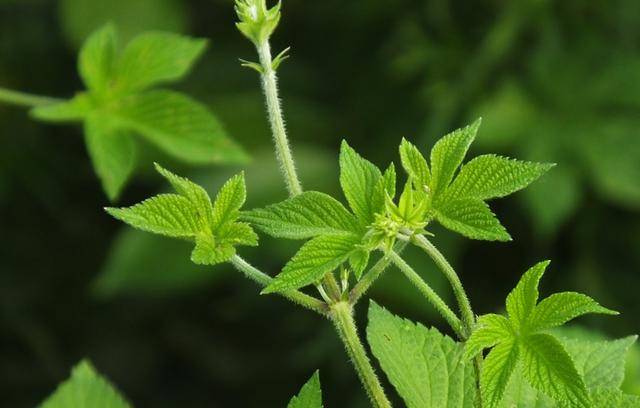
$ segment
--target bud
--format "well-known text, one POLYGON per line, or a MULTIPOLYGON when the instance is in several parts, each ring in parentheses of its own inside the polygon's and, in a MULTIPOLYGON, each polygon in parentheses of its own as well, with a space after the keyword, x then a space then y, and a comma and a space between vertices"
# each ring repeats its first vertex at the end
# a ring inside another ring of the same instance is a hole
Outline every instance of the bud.
POLYGON ((280 2, 270 9, 266 7, 266 0, 236 0, 235 10, 240 21, 236 23, 237 29, 257 46, 267 41, 277 27, 281 16, 280 12, 281 4, 280 2))

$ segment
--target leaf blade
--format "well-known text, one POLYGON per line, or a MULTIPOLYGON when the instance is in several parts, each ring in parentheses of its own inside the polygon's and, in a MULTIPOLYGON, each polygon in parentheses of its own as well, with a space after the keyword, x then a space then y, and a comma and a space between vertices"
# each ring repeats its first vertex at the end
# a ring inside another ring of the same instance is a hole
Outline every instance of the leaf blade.
POLYGON ((313 375, 304 385, 301 389, 298 395, 294 396, 290 401, 286 408, 322 408, 322 394, 319 376, 319 372, 317 370, 313 375))
POLYGON ((435 209, 435 216, 439 223, 445 227, 462 235, 472 239, 496 241, 510 241, 511 237, 495 216, 486 203, 477 199, 456 199, 445 203, 435 209))
POLYGON ((528 325, 533 331, 544 330, 559 326, 577 317, 590 313, 616 315, 619 313, 601 306, 594 300, 586 295, 574 292, 563 292, 556 293, 544 299, 536 306, 531 314, 528 325))

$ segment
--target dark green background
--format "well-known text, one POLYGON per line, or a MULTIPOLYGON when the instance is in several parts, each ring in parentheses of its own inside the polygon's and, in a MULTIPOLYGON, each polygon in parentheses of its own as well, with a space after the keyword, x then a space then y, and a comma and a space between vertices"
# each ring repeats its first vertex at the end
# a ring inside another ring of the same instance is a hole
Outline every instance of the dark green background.
MULTIPOLYGON (((579 322, 612 337, 639 333, 640 230, 640 3, 636 0, 601 1, 390 1, 284 0, 282 22, 273 41, 276 49, 292 46, 291 58, 280 69, 282 94, 290 133, 305 187, 337 192, 337 150, 342 137, 380 166, 397 159, 396 148, 404 135, 426 151, 437 137, 482 115, 484 122, 472 154, 495 152, 525 159, 557 162, 559 166, 529 190, 492 205, 516 241, 511 243, 468 242, 436 228, 434 240, 458 268, 478 313, 499 310, 508 291, 526 268, 542 258, 554 260, 543 282, 543 295, 555 290, 574 290, 588 293, 623 315, 585 319, 579 322)), ((258 296, 258 289, 225 266, 201 269, 188 263, 189 246, 131 231, 101 211, 108 203, 91 168, 78 127, 34 124, 20 108, 0 107, 0 407, 32 407, 47 396, 80 358, 88 357, 139 407, 281 407, 318 367, 328 407, 365 407, 363 394, 329 323, 274 296, 258 296)), ((235 29, 231 0, 63 0, 4 0, 0 2, 0 86, 59 97, 69 97, 82 88, 75 69, 75 55, 83 37, 109 19, 117 23, 125 39, 144 29, 159 28, 212 39, 210 47, 191 75, 177 87, 211 106, 229 131, 255 156, 247 171, 251 207, 283 199, 286 193, 275 166, 256 73, 239 67, 237 58, 254 59, 254 51, 235 29)), ((138 173, 118 203, 130 204, 167 187, 149 166, 153 160, 195 178, 213 192, 236 167, 186 168, 148 149, 138 173)), ((393 271, 378 283, 372 297, 397 313, 444 328, 428 305, 393 271)), ((300 244, 263 239, 261 249, 240 251, 273 275, 300 244)), ((450 295, 428 259, 410 254, 410 262, 446 296, 450 295)), ((625 389, 640 393, 640 352, 633 350, 625 389)), ((361 304, 358 315, 364 328, 366 304, 361 304)))

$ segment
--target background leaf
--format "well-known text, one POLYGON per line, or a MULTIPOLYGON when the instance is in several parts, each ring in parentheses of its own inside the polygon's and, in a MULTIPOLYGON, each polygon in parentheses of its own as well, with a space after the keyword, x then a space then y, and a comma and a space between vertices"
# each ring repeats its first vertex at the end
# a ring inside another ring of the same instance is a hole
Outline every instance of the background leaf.
POLYGON ((303 386, 298 395, 293 397, 286 408, 322 408, 322 395, 318 371, 317 370, 307 383, 303 386))

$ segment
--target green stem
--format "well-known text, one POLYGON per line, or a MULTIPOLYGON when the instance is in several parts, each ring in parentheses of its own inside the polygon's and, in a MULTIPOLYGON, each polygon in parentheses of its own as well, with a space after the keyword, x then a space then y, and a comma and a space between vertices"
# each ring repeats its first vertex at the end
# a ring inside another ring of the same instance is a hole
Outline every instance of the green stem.
POLYGON ((422 235, 416 235, 411 238, 411 242, 426 252, 433 260, 442 271, 452 287, 455 296, 460 310, 465 330, 465 335, 462 340, 467 338, 473 329, 475 322, 475 315, 472 309, 469 299, 457 274, 453 268, 439 250, 427 239, 422 235))
POLYGON ((374 408, 391 408, 391 404, 387 398, 358 335, 356 326, 353 317, 353 311, 351 305, 346 302, 338 302, 331 306, 330 317, 335 326, 337 331, 345 346, 347 352, 352 361, 358 375, 369 397, 374 408))
POLYGON ((454 331, 462 339, 465 331, 460 320, 442 299, 417 273, 413 268, 404 261, 404 259, 394 252, 390 251, 386 253, 389 258, 409 280, 427 299, 444 318, 454 331))
POLYGON ((34 107, 48 105, 61 102, 61 100, 54 98, 29 94, 11 90, 4 88, 0 88, 0 102, 25 107, 34 107))
POLYGON ((278 94, 276 71, 273 68, 273 64, 269 42, 265 41, 257 47, 262 70, 261 75, 262 85, 266 100, 266 105, 276 150, 277 157, 290 195, 294 196, 302 193, 302 187, 297 174, 294 160, 290 148, 288 140, 280 101, 278 94))
MULTIPOLYGON (((323 302, 316 298, 296 290, 289 290, 291 291, 281 292, 279 294, 297 304, 322 315, 326 315, 328 311, 327 305, 323 302)), ((231 260, 232 265, 241 272, 248 278, 256 282, 262 286, 267 286, 271 283, 272 279, 271 277, 251 265, 238 255, 235 255, 231 260)))
MULTIPOLYGON (((365 274, 362 277, 350 292, 349 300, 352 305, 355 305, 360 299, 387 268, 392 261, 385 255, 365 274)), ((394 247, 394 251, 399 254, 403 251, 407 244, 405 241, 398 241, 394 247)))

